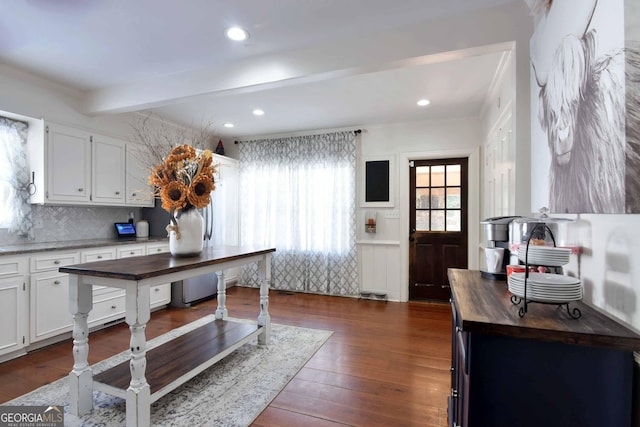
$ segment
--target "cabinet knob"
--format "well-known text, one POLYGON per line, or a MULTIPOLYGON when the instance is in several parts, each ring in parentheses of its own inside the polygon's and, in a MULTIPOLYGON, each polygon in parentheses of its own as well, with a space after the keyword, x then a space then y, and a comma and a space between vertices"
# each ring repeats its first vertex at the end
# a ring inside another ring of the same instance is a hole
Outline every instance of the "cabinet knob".
POLYGON ((154 289, 155 292, 159 292, 159 289, 157 288, 154 289))
POLYGON ((85 190, 82 188, 78 188, 78 192, 82 192, 85 190))
POLYGON ((115 195, 120 195, 120 193, 121 192, 117 191, 116 190, 115 195))
POLYGON ((130 195, 133 197, 135 197, 137 194, 135 192, 130 195))
POLYGON ((157 248, 157 252, 161 252, 163 250, 161 248, 157 248))
POLYGON ((97 256, 98 259, 102 259, 102 256, 100 255, 97 256))
POLYGON ((136 252, 132 251, 131 250, 130 255, 135 255, 135 253, 136 252))
POLYGON ((111 309, 115 310, 117 308, 114 304, 113 306, 112 304, 111 309))
POLYGON ((56 280, 52 283, 55 285, 59 285, 60 283, 60 281, 56 280))
POLYGON ((59 265, 60 263, 60 261, 59 260, 55 260, 53 263, 56 265, 59 265))

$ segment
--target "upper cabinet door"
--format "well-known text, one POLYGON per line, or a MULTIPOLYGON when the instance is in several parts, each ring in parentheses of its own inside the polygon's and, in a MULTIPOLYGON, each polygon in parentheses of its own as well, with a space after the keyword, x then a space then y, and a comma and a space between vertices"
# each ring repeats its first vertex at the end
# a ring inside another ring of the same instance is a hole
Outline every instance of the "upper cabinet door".
POLYGON ((146 169, 140 160, 141 156, 134 146, 127 145, 126 150, 126 174, 125 178, 126 186, 126 190, 125 201, 127 205, 153 207, 154 205, 154 199, 152 196, 152 188, 148 183, 148 179, 151 171, 146 169))
POLYGON ((47 180, 47 200, 53 202, 89 202, 91 193, 91 152, 90 133, 64 126, 49 124, 47 134, 47 161, 48 165, 47 180))
POLYGON ((125 198, 125 142, 116 139, 99 135, 92 135, 92 172, 93 176, 92 183, 92 202, 97 203, 104 203, 113 205, 124 204, 125 198))

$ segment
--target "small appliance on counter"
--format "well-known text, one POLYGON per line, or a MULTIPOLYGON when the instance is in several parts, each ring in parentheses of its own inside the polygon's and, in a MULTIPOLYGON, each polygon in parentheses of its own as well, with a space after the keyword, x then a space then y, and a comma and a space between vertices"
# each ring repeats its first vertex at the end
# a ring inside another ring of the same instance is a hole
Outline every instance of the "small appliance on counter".
POLYGON ((139 220, 135 225, 136 233, 136 237, 139 238, 148 238, 149 236, 149 224, 147 220, 139 220))
POLYGON ((134 239, 136 238, 136 231, 135 227, 133 223, 128 222, 126 223, 114 223, 116 235, 119 240, 134 239))
POLYGON ((510 264, 511 257, 510 244, 510 225, 518 216, 491 217, 480 222, 484 227, 486 244, 485 247, 486 265, 485 269, 481 269, 481 273, 482 277, 493 280, 506 280, 507 274, 506 266, 510 264))

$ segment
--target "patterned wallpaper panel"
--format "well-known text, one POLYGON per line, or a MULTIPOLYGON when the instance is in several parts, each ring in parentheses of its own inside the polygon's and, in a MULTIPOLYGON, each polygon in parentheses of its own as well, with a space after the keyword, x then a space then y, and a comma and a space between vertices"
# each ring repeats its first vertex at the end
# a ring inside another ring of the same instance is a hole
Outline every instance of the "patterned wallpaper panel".
POLYGON ((63 241, 71 240, 115 238, 113 222, 128 222, 130 212, 134 213, 134 221, 141 219, 141 208, 123 207, 83 207, 49 206, 32 205, 32 215, 35 228, 35 242, 8 233, 6 229, 0 229, 0 245, 10 245, 23 243, 63 241))

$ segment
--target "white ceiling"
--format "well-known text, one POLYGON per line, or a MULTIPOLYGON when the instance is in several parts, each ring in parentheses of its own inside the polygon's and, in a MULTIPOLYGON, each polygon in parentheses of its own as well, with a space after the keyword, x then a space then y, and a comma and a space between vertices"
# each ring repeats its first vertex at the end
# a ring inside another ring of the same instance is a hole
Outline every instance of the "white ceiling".
POLYGON ((502 5, 512 0, 100 0, 3 0, 4 13, 0 14, 0 63, 81 91, 86 114, 107 114, 142 110, 185 125, 211 124, 218 135, 228 137, 272 134, 436 118, 478 115, 507 47, 503 44, 474 47, 445 52, 438 48, 442 41, 417 39, 412 35, 430 26, 443 28, 441 38, 455 38, 457 34, 446 34, 446 19, 502 5), (249 40, 235 44, 224 37, 224 29, 236 24, 245 27, 251 34, 249 40), (418 108, 415 101, 424 97, 433 101, 429 107, 418 108), (250 113, 256 107, 267 113, 259 118, 250 113), (225 121, 235 123, 233 130, 222 127, 225 121))

